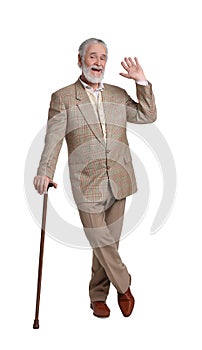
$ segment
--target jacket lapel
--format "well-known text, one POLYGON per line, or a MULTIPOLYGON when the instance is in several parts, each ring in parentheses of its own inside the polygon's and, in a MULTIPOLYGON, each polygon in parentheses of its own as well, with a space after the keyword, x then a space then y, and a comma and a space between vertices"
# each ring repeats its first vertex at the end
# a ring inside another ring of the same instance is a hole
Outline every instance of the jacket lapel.
POLYGON ((112 116, 112 103, 114 102, 113 99, 113 94, 109 90, 106 84, 105 87, 102 93, 102 99, 103 105, 105 116, 106 126, 109 123, 112 116))
POLYGON ((114 95, 110 87, 106 84, 104 89, 102 93, 102 98, 104 113, 105 117, 106 127, 107 137, 110 138, 111 138, 111 125, 116 125, 117 114, 116 111, 116 100, 114 95))
POLYGON ((82 85, 79 80, 75 83, 77 105, 82 115, 88 124, 97 139, 105 146, 105 142, 103 138, 101 129, 96 116, 95 112, 86 92, 84 87, 82 85))

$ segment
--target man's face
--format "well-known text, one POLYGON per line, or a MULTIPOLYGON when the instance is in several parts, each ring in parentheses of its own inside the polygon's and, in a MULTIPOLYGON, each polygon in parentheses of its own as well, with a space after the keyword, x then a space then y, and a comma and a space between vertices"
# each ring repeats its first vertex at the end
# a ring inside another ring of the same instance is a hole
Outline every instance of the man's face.
POLYGON ((82 62, 80 57, 79 61, 82 67, 82 72, 88 82, 95 83, 95 84, 101 82, 104 76, 104 72, 107 59, 107 55, 106 50, 104 46, 100 44, 92 44, 87 47, 87 49, 83 60, 82 62))

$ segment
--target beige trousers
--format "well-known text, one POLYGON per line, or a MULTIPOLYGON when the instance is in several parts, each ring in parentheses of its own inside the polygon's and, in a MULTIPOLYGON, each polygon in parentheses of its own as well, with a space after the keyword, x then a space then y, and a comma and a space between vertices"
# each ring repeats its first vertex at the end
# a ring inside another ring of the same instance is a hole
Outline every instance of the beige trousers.
POLYGON ((113 284, 119 293, 123 293, 127 290, 131 283, 131 279, 126 267, 122 261, 118 251, 119 241, 122 229, 126 198, 119 200, 115 199, 111 190, 110 184, 108 182, 104 200, 98 203, 85 203, 85 208, 83 205, 82 211, 79 207, 79 213, 87 239, 88 239, 93 250, 92 267, 92 273, 89 285, 89 294, 91 301, 105 301, 109 292, 110 282, 113 284))

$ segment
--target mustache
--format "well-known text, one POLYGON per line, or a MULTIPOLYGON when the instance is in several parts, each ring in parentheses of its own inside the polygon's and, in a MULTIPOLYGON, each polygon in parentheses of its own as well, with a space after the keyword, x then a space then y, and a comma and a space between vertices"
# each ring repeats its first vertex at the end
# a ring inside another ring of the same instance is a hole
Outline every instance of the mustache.
POLYGON ((90 69, 95 70, 103 70, 103 67, 101 66, 96 65, 92 65, 91 67, 90 65, 90 69))

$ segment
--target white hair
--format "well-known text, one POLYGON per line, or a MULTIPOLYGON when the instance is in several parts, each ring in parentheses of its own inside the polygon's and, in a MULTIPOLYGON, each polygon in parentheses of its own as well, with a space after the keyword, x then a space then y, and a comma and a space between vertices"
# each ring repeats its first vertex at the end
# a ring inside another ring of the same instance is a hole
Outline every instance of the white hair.
POLYGON ((103 40, 94 38, 90 38, 86 40, 79 46, 79 53, 83 62, 85 55, 87 49, 89 45, 94 44, 100 44, 104 46, 106 50, 106 54, 108 54, 108 51, 106 43, 103 40))

